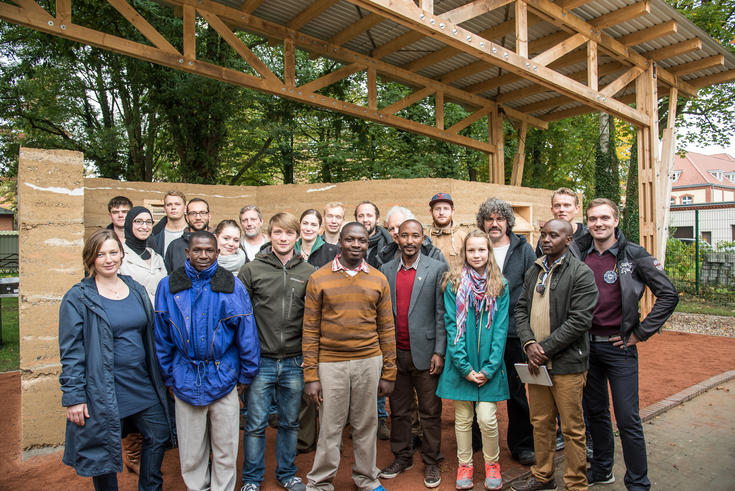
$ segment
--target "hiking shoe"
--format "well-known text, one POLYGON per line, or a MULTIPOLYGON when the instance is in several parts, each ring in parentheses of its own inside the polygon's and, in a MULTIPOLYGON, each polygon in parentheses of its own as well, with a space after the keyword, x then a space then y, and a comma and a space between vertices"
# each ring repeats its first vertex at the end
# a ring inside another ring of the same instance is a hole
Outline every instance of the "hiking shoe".
POLYGON ((395 460, 380 472, 379 477, 387 479, 391 479, 396 477, 402 472, 409 470, 413 467, 413 461, 407 462, 395 460))
POLYGON ((246 483, 241 487, 240 491, 259 491, 260 488, 259 485, 252 483, 246 483))
POLYGON ((536 462, 535 454, 533 450, 522 450, 518 455, 513 457, 521 464, 527 466, 535 464, 536 462))
POLYGON ((615 478, 612 471, 606 475, 602 475, 594 473, 590 468, 587 472, 588 487, 596 485, 611 484, 615 482, 615 478))
POLYGON ((441 482, 441 477, 439 469, 437 465, 430 464, 425 466, 424 475, 424 483, 427 488, 434 488, 439 486, 441 482))
POLYGON ((291 491, 306 491, 306 486, 299 477, 294 476, 286 480, 279 483, 284 489, 291 491))
POLYGON ((501 489, 502 485, 502 480, 500 466, 498 462, 490 463, 485 461, 485 472, 486 476, 484 484, 485 488, 489 490, 496 490, 501 489))
POLYGON ((472 464, 460 464, 457 472, 456 489, 460 490, 471 489, 473 488, 473 476, 474 470, 472 464))
POLYGON ((547 482, 543 482, 537 481, 535 477, 532 476, 525 481, 517 484, 513 484, 510 488, 514 491, 556 491, 557 487, 555 482, 553 479, 547 482))
POLYGON ((386 418, 380 418, 378 422, 377 435, 378 439, 383 440, 390 440, 390 430, 387 425, 386 418))

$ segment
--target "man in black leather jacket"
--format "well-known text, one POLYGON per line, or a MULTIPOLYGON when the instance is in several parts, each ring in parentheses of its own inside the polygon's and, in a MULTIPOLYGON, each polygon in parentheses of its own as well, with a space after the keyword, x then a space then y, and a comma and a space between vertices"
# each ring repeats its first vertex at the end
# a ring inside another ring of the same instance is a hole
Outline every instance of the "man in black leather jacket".
POLYGON ((628 490, 650 490, 650 482, 647 476, 647 460, 645 442, 639 412, 637 343, 647 339, 660 330, 677 305, 678 297, 676 290, 664 272, 663 265, 640 245, 628 242, 618 229, 619 215, 617 206, 610 200, 599 198, 590 201, 587 210, 589 233, 576 240, 583 261, 592 269, 600 293, 590 332, 590 366, 585 392, 594 454, 588 474, 589 485, 613 483, 615 479, 612 471, 614 459, 614 443, 607 387, 609 381, 626 468, 625 484, 628 490), (657 298, 652 310, 641 323, 638 304, 647 286, 657 298))

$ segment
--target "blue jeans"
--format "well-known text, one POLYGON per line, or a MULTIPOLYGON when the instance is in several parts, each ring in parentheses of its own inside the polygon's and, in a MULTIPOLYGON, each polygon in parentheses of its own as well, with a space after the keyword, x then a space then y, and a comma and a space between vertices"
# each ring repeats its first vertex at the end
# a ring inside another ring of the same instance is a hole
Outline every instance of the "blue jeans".
POLYGON ((265 469, 265 434, 270 406, 275 394, 278 412, 278 425, 276 443, 276 476, 279 482, 283 482, 294 476, 297 470, 294 460, 297 454, 297 445, 299 425, 298 418, 304 384, 302 364, 303 360, 302 355, 283 359, 261 358, 259 371, 250 386, 247 395, 248 416, 244 434, 244 460, 242 478, 244 484, 250 483, 259 485, 263 480, 265 469))
POLYGON ((385 396, 381 396, 377 398, 377 409, 378 419, 384 419, 388 418, 388 414, 386 408, 386 400, 385 396))
POLYGON ((614 460, 614 439, 609 406, 609 399, 607 387, 609 381, 616 421, 620 435, 623 457, 626 467, 624 482, 627 490, 649 490, 651 485, 647 475, 647 456, 643 430, 639 412, 638 357, 636 346, 622 349, 607 342, 591 342, 590 347, 590 366, 584 394, 586 402, 594 455, 590 469, 597 475, 604 476, 612 472, 614 460))
MULTIPOLYGON (((138 481, 138 491, 162 490, 162 480, 161 467, 165 451, 169 441, 170 431, 164 411, 159 402, 150 407, 125 418, 128 422, 132 422, 143 436, 140 463, 140 471, 138 481)), ((94 490, 117 491, 117 473, 111 473, 93 477, 94 490)))

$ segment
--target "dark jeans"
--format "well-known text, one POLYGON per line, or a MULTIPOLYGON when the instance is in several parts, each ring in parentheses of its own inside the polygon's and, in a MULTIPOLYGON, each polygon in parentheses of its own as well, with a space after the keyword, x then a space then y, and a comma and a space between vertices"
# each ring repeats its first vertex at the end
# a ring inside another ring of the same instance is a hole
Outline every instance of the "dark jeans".
POLYGON ((515 363, 524 363, 525 359, 519 339, 515 337, 507 337, 504 355, 505 366, 508 379, 510 397, 507 401, 508 424, 507 441, 510 452, 516 458, 522 451, 534 451, 533 428, 530 422, 530 413, 525 386, 521 381, 514 366, 515 363))
POLYGON ((418 370, 414 365, 410 351, 397 349, 397 376, 394 390, 390 396, 391 422, 391 433, 390 437, 391 449, 397 461, 409 462, 412 458, 413 453, 411 448, 412 434, 412 409, 414 397, 414 388, 418 399, 418 412, 423 430, 421 451, 423 462, 428 465, 435 465, 444 459, 441 450, 441 423, 442 401, 436 394, 439 376, 429 374, 429 370, 418 370))
POLYGON ((243 483, 260 484, 263 480, 265 469, 265 431, 273 398, 277 399, 278 425, 276 440, 276 477, 281 483, 295 476, 297 470, 294 460, 297 454, 297 443, 299 427, 298 418, 304 386, 302 363, 304 358, 300 355, 282 359, 261 357, 259 371, 249 387, 247 395, 248 415, 244 435, 244 458, 242 475, 243 483))
MULTIPOLYGON (((138 481, 138 491, 162 490, 162 481, 161 466, 168 443, 170 434, 169 426, 162 407, 159 402, 149 408, 124 418, 126 423, 131 423, 143 436, 140 463, 140 471, 138 481)), ((117 491, 118 487, 116 472, 93 477, 94 488, 98 491, 117 491)))
POLYGON ((647 459, 645 441, 639 411, 638 360, 637 347, 622 349, 607 342, 591 342, 590 347, 590 366, 585 393, 590 429, 592 436, 594 455, 591 465, 591 471, 597 475, 606 475, 612 471, 614 460, 614 439, 609 406, 609 399, 607 387, 609 382, 617 426, 619 431, 626 470, 624 481, 628 490, 650 490, 650 482, 647 476, 647 459))

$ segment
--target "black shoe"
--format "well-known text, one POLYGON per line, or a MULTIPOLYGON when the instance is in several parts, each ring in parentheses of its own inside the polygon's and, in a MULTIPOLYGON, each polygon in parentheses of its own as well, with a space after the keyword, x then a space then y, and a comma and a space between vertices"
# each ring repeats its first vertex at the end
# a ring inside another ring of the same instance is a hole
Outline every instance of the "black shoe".
POLYGON ((587 440, 586 447, 586 461, 591 462, 593 458, 594 454, 592 444, 590 440, 587 440))
POLYGON ((413 467, 413 461, 406 462, 395 460, 380 472, 379 476, 380 478, 389 479, 397 477, 400 473, 409 470, 413 467))
POLYGON ((536 478, 532 476, 525 481, 520 483, 514 484, 510 487, 514 491, 555 491, 557 488, 555 481, 553 480, 546 482, 540 482, 536 480, 536 478))
POLYGON ((556 451, 559 451, 564 449, 565 447, 565 443, 564 438, 561 432, 557 432, 556 439, 556 451))
POLYGON ((427 488, 433 488, 438 487, 441 483, 441 478, 440 471, 437 465, 429 464, 425 466, 424 477, 424 483, 427 488))
POLYGON ((380 418, 378 422, 377 437, 381 440, 390 440, 390 430, 387 425, 386 418, 380 418))
POLYGON ((590 468, 587 472, 588 487, 596 485, 611 484, 615 482, 615 478, 612 471, 606 475, 601 475, 593 473, 590 468))
POLYGON ((517 455, 513 455, 513 458, 519 462, 520 464, 528 466, 536 463, 535 454, 533 450, 521 450, 517 455))

